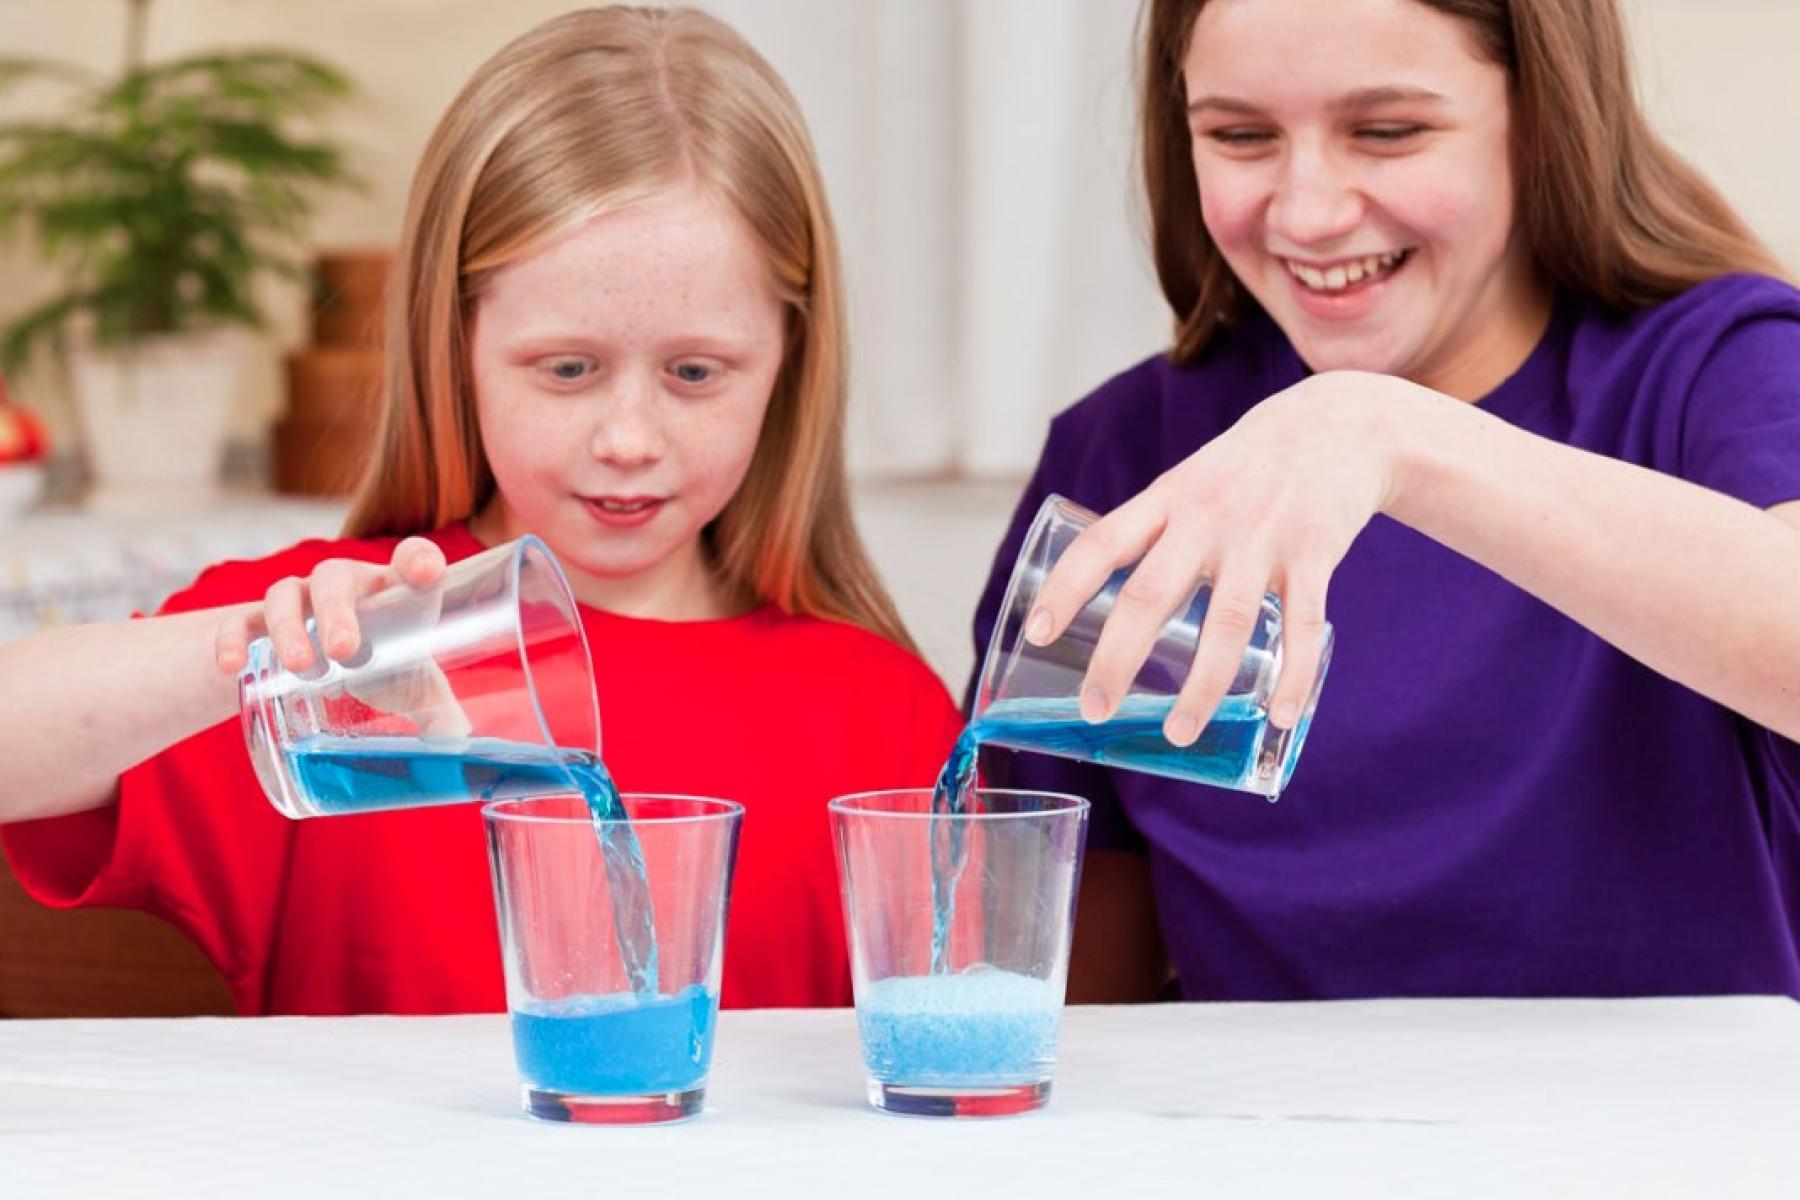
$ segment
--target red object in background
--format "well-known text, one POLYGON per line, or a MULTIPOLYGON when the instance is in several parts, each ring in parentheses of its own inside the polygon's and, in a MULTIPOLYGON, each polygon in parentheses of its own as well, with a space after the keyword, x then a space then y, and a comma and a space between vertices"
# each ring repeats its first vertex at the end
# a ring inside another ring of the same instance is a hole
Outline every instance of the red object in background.
POLYGON ((45 457, 49 448, 42 422, 31 412, 8 402, 4 379, 0 377, 0 464, 37 461, 45 457))

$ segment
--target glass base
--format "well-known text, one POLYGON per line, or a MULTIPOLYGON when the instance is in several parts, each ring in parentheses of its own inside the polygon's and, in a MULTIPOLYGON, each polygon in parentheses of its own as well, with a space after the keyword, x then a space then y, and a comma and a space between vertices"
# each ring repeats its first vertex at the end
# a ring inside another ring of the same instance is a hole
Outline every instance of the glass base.
POLYGON ((901 1115, 941 1117, 978 1117, 1019 1115, 1043 1107, 1050 1097, 1051 1082, 1047 1080, 1035 1083, 989 1087, 904 1085, 871 1080, 868 1086, 869 1103, 878 1110, 901 1115))
POLYGON ((705 1090, 704 1085, 687 1091, 621 1096, 592 1096, 563 1094, 526 1086, 522 1088, 523 1109, 528 1115, 541 1120, 587 1124, 624 1125, 664 1123, 689 1119, 699 1114, 702 1108, 705 1090))

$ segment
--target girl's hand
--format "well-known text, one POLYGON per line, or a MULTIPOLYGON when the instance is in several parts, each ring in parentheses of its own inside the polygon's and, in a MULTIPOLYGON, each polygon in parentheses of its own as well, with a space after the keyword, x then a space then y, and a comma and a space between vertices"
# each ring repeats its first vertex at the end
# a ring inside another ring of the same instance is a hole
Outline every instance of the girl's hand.
MULTIPOLYGON (((277 660, 287 670, 304 677, 324 670, 319 653, 345 665, 359 665, 365 631, 356 618, 357 601, 401 583, 414 589, 414 603, 386 604, 381 611, 388 623, 409 629, 434 623, 441 597, 431 590, 445 574, 446 562, 441 549, 427 539, 412 537, 399 543, 387 567, 342 558, 321 562, 305 580, 289 577, 271 586, 261 605, 238 610, 219 627, 214 648, 219 669, 234 674, 245 666, 250 638, 265 634, 270 638, 277 660), (318 644, 307 634, 307 613, 313 618, 318 644)), ((421 737, 461 739, 471 732, 471 724, 441 667, 429 655, 413 662, 401 657, 400 669, 378 669, 350 675, 347 690, 372 709, 409 717, 421 737)), ((380 630, 368 631, 379 640, 380 630)))
POLYGON ((442 550, 426 538, 411 537, 400 542, 387 566, 345 559, 331 559, 319 564, 307 578, 287 577, 268 588, 261 605, 237 610, 219 626, 215 641, 215 656, 220 671, 234 675, 246 665, 250 640, 265 635, 270 639, 278 662, 290 672, 303 673, 315 667, 316 649, 305 625, 310 615, 315 623, 319 647, 333 660, 345 663, 355 657, 363 644, 355 609, 357 601, 401 582, 421 591, 435 585, 447 569, 442 550))
POLYGON ((1192 668, 1164 725, 1165 736, 1177 746, 1192 744, 1229 687, 1251 636, 1266 592, 1282 598, 1283 668, 1271 700, 1271 722, 1291 729, 1312 686, 1322 652, 1327 582, 1358 532, 1387 504, 1393 487, 1395 408, 1424 389, 1391 377, 1342 372, 1314 376, 1257 404, 1239 422, 1085 531, 1066 549, 1047 578, 1026 629, 1027 640, 1042 646, 1055 640, 1116 570, 1137 561, 1104 626, 1083 681, 1080 711, 1092 723, 1114 714, 1166 621, 1187 603, 1200 581, 1210 581, 1213 589, 1192 668))

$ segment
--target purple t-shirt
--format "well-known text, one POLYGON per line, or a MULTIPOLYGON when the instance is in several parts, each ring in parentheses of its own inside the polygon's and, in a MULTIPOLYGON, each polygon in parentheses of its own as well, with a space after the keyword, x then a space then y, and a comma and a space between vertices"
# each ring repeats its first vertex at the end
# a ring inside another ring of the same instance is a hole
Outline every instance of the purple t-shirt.
MULTIPOLYGON (((1414 995, 1611 995, 1800 992, 1800 747, 1641 665, 1514 585, 1408 528, 1379 515, 1356 539, 1329 586, 1328 615, 1336 630, 1334 658, 1296 774, 1280 801, 1042 756, 986 751, 989 781, 1075 792, 1095 803, 1090 846, 1147 851, 1163 932, 1185 997, 1243 1000, 1414 995)), ((1705 283, 1652 310, 1622 316, 1568 297, 1560 301, 1540 346, 1481 406, 1526 431, 1687 479, 1763 507, 1800 497, 1800 292, 1773 280, 1737 275, 1705 283)), ((1025 528, 1045 493, 1058 492, 1101 512, 1115 507, 1240 418, 1252 404, 1308 374, 1288 340, 1261 314, 1222 337, 1198 364, 1179 369, 1158 356, 1122 373, 1058 417, 997 558, 974 625, 982 649, 1025 528)))

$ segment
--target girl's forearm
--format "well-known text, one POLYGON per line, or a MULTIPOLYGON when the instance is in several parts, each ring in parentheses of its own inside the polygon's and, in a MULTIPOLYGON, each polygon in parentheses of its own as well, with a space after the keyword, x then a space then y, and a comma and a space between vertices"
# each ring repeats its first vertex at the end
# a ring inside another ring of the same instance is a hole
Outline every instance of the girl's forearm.
POLYGON ((119 774, 185 737, 231 716, 237 710, 236 679, 220 671, 214 657, 215 633, 228 610, 215 609, 164 617, 54 629, 0 646, 0 823, 52 816, 102 806, 114 798, 119 774))
POLYGON ((1417 389, 1376 417, 1395 452, 1394 484, 1384 512, 1527 590, 1647 666, 1786 736, 1800 739, 1800 530, 1775 515, 1689 482, 1532 435, 1468 405, 1417 389))

